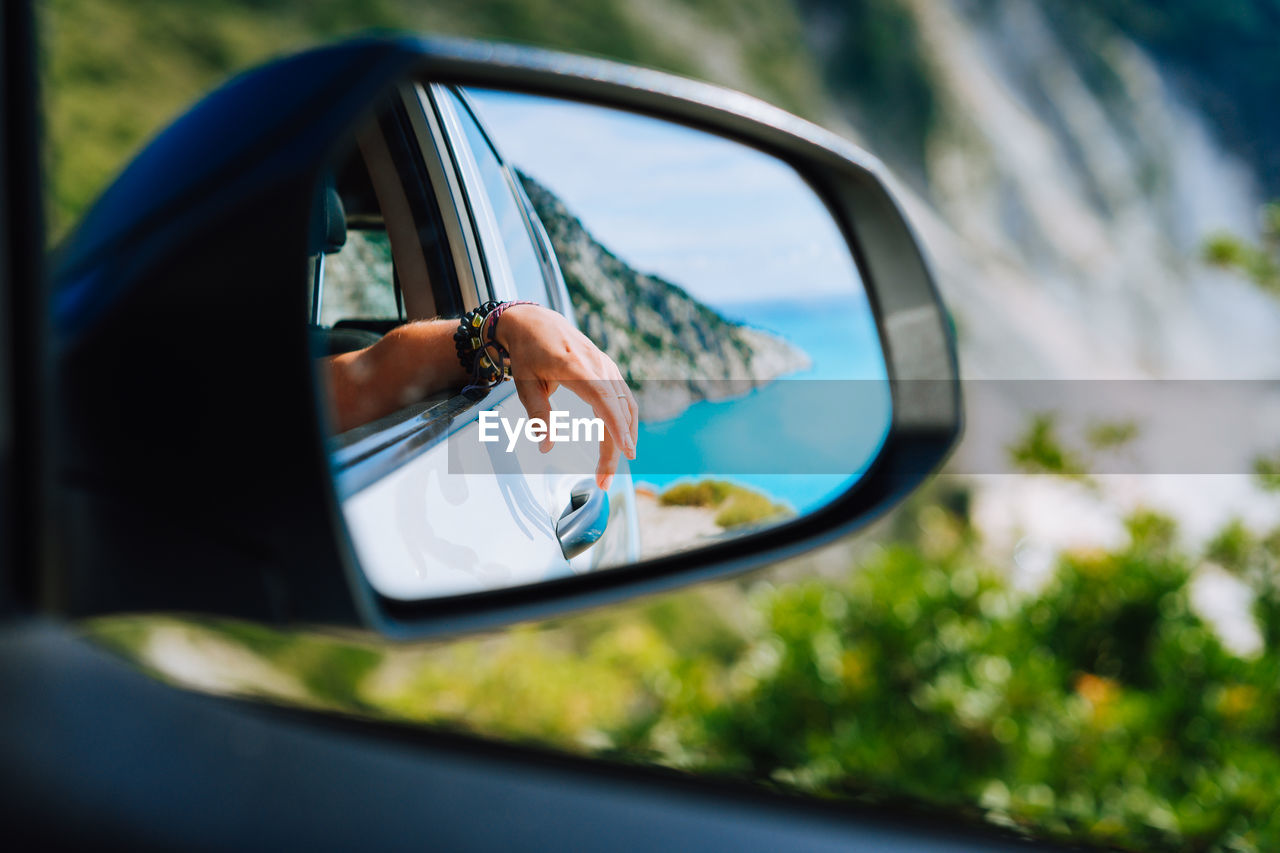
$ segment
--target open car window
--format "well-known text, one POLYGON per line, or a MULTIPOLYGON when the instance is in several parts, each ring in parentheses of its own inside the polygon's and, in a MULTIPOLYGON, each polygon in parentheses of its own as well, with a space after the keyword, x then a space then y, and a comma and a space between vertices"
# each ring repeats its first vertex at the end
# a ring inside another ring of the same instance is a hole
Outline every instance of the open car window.
POLYGON ((371 229, 348 231, 346 244, 340 252, 325 256, 325 289, 321 303, 320 322, 322 326, 332 327, 363 321, 384 321, 399 322, 405 318, 395 279, 395 267, 389 238, 385 229, 371 229))
POLYGON ((408 111, 421 109, 416 97, 402 97, 370 123, 337 171, 336 186, 344 204, 348 241, 341 251, 326 258, 326 277, 336 276, 322 300, 321 325, 339 326, 365 320, 384 322, 382 327, 373 326, 375 331, 386 332, 386 320, 411 320, 458 316, 463 312, 464 300, 434 184, 428 174, 422 147, 434 142, 415 133, 408 111))
MULTIPOLYGON (((415 90, 407 89, 358 135, 357 143, 335 168, 334 184, 342 202, 346 228, 346 244, 324 258, 323 294, 318 317, 321 330, 329 339, 328 354, 365 348, 399 324, 425 319, 458 317, 476 298, 460 281, 455 244, 458 240, 457 210, 462 203, 430 165, 440 166, 440 137, 424 127, 421 102, 415 90)), ((400 411, 332 437, 336 461, 341 468, 363 457, 369 445, 383 446, 418 431, 424 417, 456 395, 455 388, 408 402, 400 411)))

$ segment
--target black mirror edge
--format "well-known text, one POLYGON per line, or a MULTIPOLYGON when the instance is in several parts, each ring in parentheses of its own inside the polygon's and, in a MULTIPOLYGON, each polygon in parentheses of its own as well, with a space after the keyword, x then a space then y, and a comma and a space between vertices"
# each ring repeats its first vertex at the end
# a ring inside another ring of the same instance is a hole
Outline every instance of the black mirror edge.
POLYGON ((126 611, 188 612, 289 623, 361 624, 406 640, 488 629, 737 574, 812 549, 862 526, 900 501, 944 461, 961 433, 961 414, 955 344, 923 252, 890 189, 891 179, 876 159, 835 135, 749 96, 673 76, 601 60, 483 42, 377 36, 317 49, 242 75, 204 100, 145 150, 167 154, 122 175, 63 247, 53 293, 59 504, 56 521, 64 559, 44 608, 77 616, 126 611), (187 343, 226 338, 225 320, 252 306, 263 329, 285 329, 304 312, 303 262, 311 185, 333 151, 348 138, 377 98, 410 77, 568 98, 645 113, 737 140, 791 163, 826 201, 859 262, 885 350, 892 388, 893 422, 882 452, 865 477, 833 503, 812 514, 742 538, 617 569, 524 587, 408 604, 379 598, 357 566, 329 467, 321 386, 302 329, 259 337, 256 350, 229 344, 218 354, 187 343), (134 214, 120 198, 163 196, 165 183, 186 179, 172 139, 197 140, 201 129, 226 148, 246 145, 165 206, 134 214), (276 129, 256 132, 249 119, 232 125, 215 121, 233 86, 276 129), (237 169, 283 150, 291 155, 286 166, 240 181, 237 169), (276 414, 276 423, 255 422, 227 404, 244 398, 276 414), (135 357, 154 343, 171 346, 170 359, 162 364, 135 357), (64 321, 59 314, 88 292, 91 311, 64 321), (252 259, 217 247, 262 238, 252 259), (102 420, 109 406, 119 406, 143 426, 102 420), (146 321, 162 331, 161 340, 134 341, 146 321), (211 404, 182 393, 190 374, 211 404), (133 458, 161 454, 167 465, 133 466, 133 458), (251 284, 298 279, 296 292, 251 284), (163 324, 182 316, 195 327, 171 331, 163 324), (115 227, 110 214, 124 210, 127 224, 115 227), (108 281, 105 297, 84 287, 108 281), (312 88, 299 98, 299 78, 312 88))

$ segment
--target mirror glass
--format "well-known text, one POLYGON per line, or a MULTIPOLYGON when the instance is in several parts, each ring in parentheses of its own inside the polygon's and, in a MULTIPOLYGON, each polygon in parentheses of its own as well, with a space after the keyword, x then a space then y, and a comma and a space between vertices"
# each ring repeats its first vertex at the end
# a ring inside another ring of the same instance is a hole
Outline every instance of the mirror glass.
POLYGON ((892 401, 878 331, 852 252, 826 205, 808 183, 784 161, 734 141, 640 114, 539 96, 421 83, 408 86, 358 136, 358 145, 320 181, 313 213, 310 333, 329 386, 334 474, 355 553, 372 587, 385 598, 412 601, 510 587, 616 567, 750 533, 820 509, 856 484, 875 460, 889 431, 892 401), (500 361, 514 378, 494 383, 500 361), (515 303, 494 313, 488 301, 515 303))

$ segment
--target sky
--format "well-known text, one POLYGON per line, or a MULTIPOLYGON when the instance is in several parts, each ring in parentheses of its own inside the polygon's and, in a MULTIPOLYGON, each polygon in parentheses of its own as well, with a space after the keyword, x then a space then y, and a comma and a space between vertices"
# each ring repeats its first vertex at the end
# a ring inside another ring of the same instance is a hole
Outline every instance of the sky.
POLYGON ((715 305, 771 299, 861 294, 863 290, 849 249, 824 204, 792 168, 777 159, 730 140, 668 122, 626 112, 543 97, 470 89, 471 101, 503 157, 558 195, 598 241, 638 270, 675 282, 700 300, 715 305))

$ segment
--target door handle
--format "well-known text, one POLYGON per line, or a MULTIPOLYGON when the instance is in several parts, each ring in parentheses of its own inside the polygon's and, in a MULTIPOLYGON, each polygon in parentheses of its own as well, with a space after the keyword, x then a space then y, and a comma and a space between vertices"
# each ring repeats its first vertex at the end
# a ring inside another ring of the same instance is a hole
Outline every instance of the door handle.
POLYGON ((566 559, 572 559, 586 550, 602 537, 607 526, 609 513, 609 497, 607 492, 597 487, 593 480, 583 480, 573 487, 569 503, 556 525, 557 536, 566 559))

